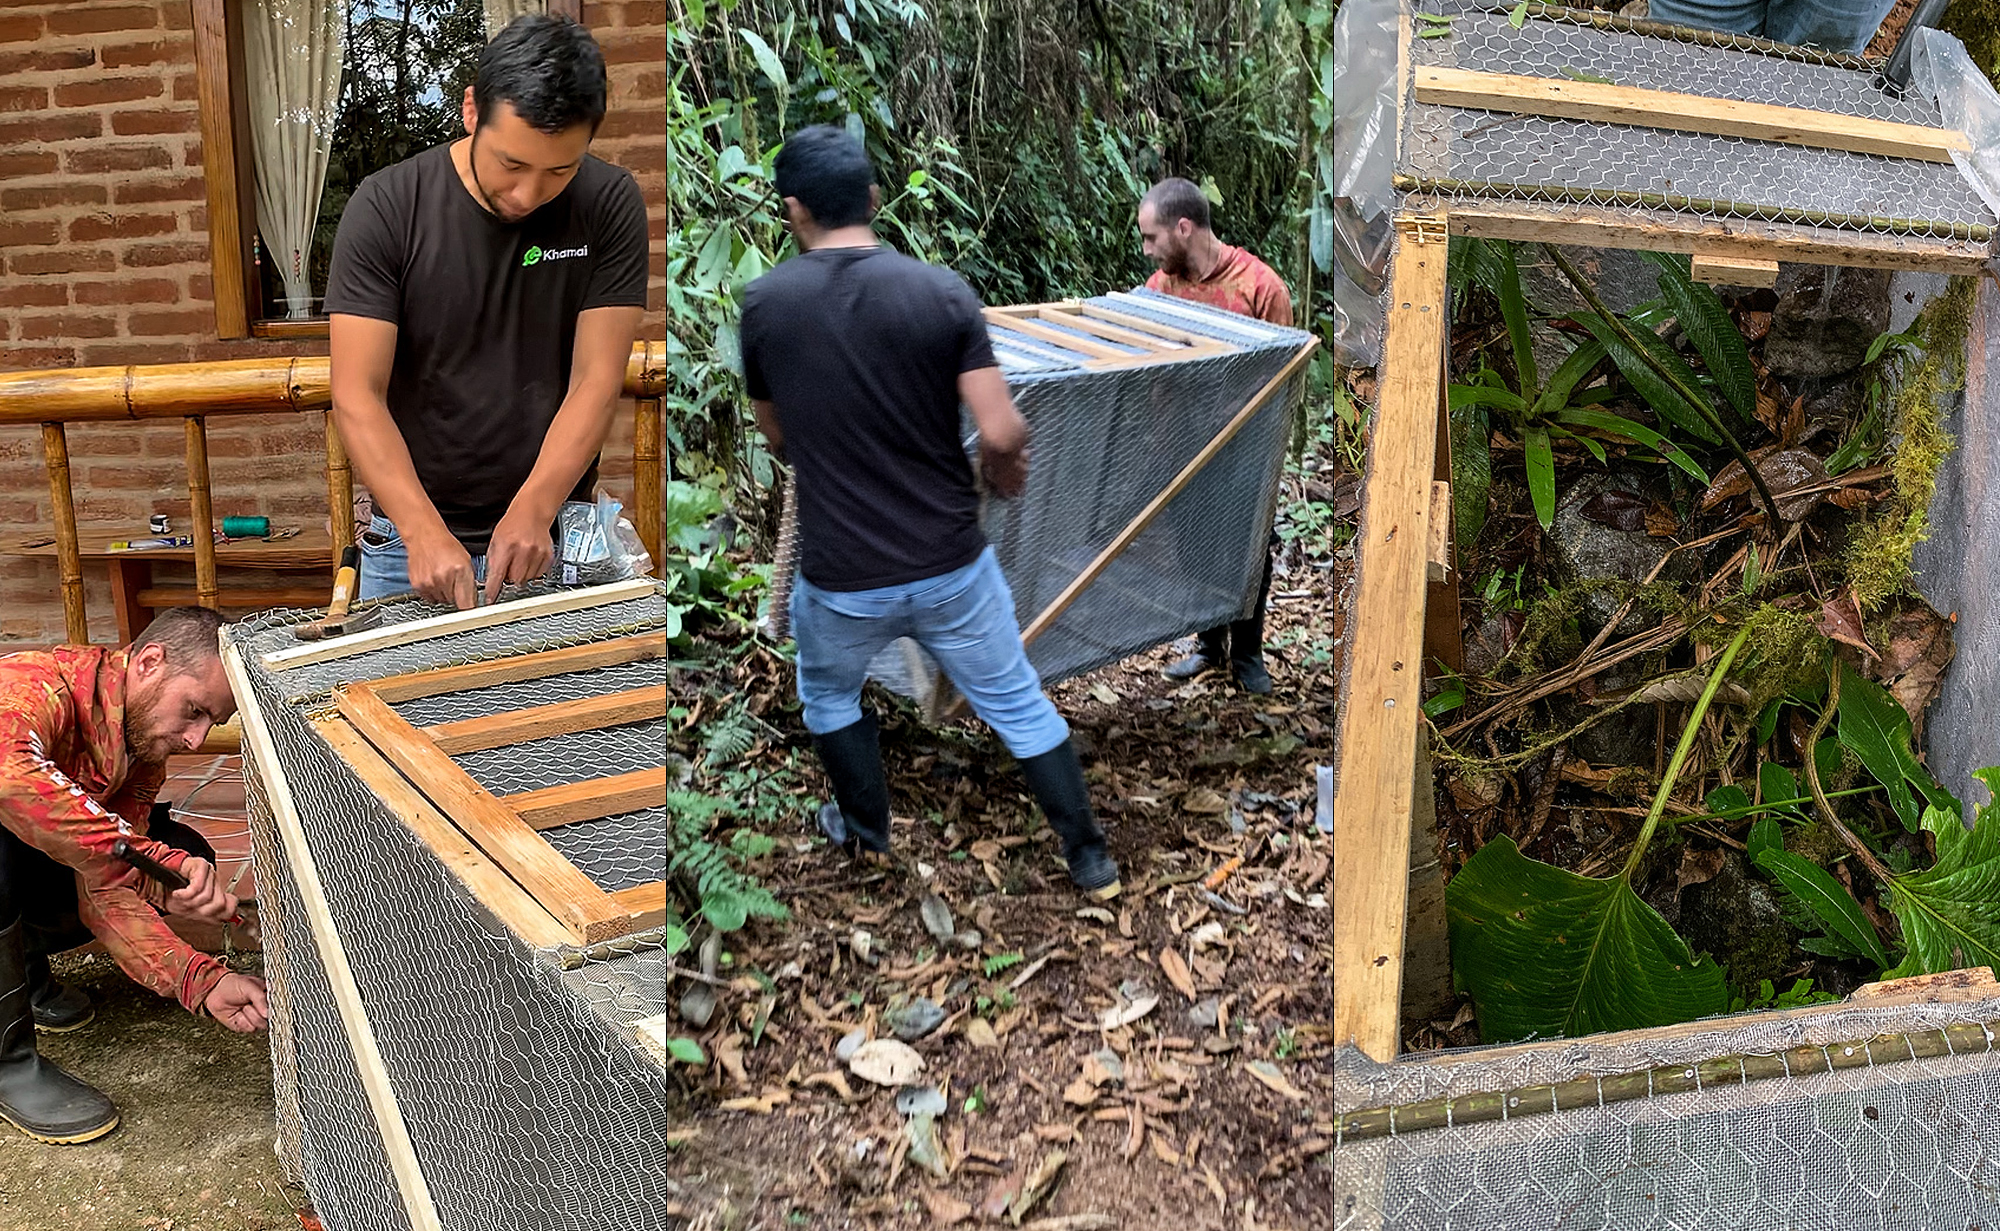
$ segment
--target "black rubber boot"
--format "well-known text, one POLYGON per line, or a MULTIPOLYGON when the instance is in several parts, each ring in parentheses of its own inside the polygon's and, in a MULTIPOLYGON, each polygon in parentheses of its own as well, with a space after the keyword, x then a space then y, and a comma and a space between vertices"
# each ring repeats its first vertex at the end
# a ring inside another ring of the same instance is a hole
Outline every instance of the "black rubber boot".
POLYGON ((822 807, 817 818, 820 828, 834 843, 852 855, 864 850, 886 854, 890 848, 890 807, 887 785, 880 758, 877 721, 872 713, 865 712, 861 720, 837 731, 814 737, 815 746, 831 782, 836 802, 822 807))
POLYGON ((1267 553, 1258 593, 1251 616, 1231 622, 1229 629, 1231 674, 1246 693, 1257 695, 1270 695, 1273 684, 1263 661, 1264 621, 1273 572, 1277 542, 1274 536, 1267 553))
POLYGON ((1166 678, 1174 680, 1188 680, 1206 671, 1221 669, 1227 659, 1229 625, 1203 631, 1199 636, 1199 644, 1196 652, 1169 665, 1163 672, 1166 678))
POLYGON ((1069 739, 1055 749, 1019 762, 1030 789, 1062 843, 1070 877, 1088 899, 1100 902, 1111 900, 1122 891, 1118 867, 1106 851, 1105 836, 1093 813, 1079 759, 1069 739))
POLYGON ((47 957, 41 954, 32 954, 28 960, 28 981, 33 1020, 36 1028, 48 1033, 66 1033, 81 1029, 94 1020, 95 1012, 88 995, 81 990, 57 981, 52 974, 47 957))
POLYGON ((39 1056, 30 1002, 27 955, 22 926, 17 919, 0 930, 0 1115, 36 1140, 51 1144, 73 1144, 91 1141, 112 1131, 119 1122, 118 1112, 108 1097, 39 1056))

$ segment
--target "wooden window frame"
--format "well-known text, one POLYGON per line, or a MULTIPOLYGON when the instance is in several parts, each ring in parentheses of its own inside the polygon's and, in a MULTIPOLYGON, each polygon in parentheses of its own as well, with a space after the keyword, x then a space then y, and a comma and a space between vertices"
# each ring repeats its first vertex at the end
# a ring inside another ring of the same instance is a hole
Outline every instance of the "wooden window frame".
MULTIPOLYGON (((191 0, 200 131, 202 138, 216 331, 219 340, 264 339, 325 339, 329 327, 324 317, 306 320, 258 319, 263 289, 258 283, 251 249, 256 233, 254 187, 249 157, 250 136, 243 52, 242 0, 191 0)), ((548 12, 582 22, 582 0, 545 0, 548 12)))

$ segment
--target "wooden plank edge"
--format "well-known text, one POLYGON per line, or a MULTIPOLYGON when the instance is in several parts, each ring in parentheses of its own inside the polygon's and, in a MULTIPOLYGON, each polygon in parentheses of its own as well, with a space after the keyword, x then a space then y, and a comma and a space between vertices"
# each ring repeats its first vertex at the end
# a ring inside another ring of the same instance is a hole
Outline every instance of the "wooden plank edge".
POLYGON ((439 1218, 375 1037, 374 1030, 343 943, 333 923, 325 889, 295 806, 288 782, 237 647, 225 643, 222 658, 272 811, 288 867, 306 909, 307 928, 320 958, 405 1212, 415 1231, 442 1231, 439 1218))
POLYGON ((606 817, 643 808, 664 806, 667 786, 665 765, 654 768, 509 795, 500 800, 537 831, 606 817))
POLYGON ((571 932, 466 836, 344 719, 331 716, 311 724, 326 742, 399 820, 437 857, 450 875, 505 926, 531 947, 549 948, 572 942, 571 932))
POLYGON ((658 593, 658 583, 651 578, 637 578, 600 586, 555 593, 380 627, 317 643, 266 653, 262 660, 267 670, 279 671, 407 644, 433 637, 633 600, 658 593))
POLYGON ((665 717, 668 706, 667 688, 662 684, 427 726, 419 729, 448 755, 455 756, 586 730, 606 729, 665 717))
POLYGON ((668 651, 666 632, 662 629, 655 632, 558 649, 511 655, 478 663, 400 674, 379 679, 369 684, 378 697, 392 703, 531 680, 665 657, 668 651))

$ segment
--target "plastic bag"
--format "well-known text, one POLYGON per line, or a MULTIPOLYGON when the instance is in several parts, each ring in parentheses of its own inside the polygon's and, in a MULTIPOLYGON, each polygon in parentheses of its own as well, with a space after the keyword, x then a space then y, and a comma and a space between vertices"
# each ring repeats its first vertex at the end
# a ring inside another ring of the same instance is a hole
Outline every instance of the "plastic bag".
POLYGON ((588 586, 605 584, 651 574, 654 564, 630 522, 621 516, 621 503, 601 494, 595 503, 567 502, 559 509, 554 559, 546 577, 561 586, 588 586))
POLYGON ((1959 39, 1933 27, 1916 31, 1910 80, 1915 88, 1938 105, 1944 127, 1964 132, 1970 148, 1952 151, 1952 160, 1987 206, 2000 215, 2000 95, 1977 68, 1959 39))
POLYGON ((1395 198, 1393 178, 1398 135, 1396 130, 1398 25, 1403 0, 1345 0, 1335 15, 1333 38, 1333 207, 1315 218, 1313 243, 1331 247, 1335 360, 1342 364, 1371 365, 1379 361, 1384 312, 1382 297, 1391 246, 1395 198))

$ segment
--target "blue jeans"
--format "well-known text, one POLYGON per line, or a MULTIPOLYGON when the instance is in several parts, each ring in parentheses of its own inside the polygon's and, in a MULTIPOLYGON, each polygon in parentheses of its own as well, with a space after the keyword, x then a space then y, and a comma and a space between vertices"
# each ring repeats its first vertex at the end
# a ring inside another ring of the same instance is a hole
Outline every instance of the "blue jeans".
MULTIPOLYGON (((372 516, 368 529, 357 540, 360 556, 357 600, 375 599, 410 592, 413 588, 409 580, 407 550, 399 531, 389 519, 378 514, 372 516)), ((485 582, 486 556, 480 555, 472 558, 475 580, 481 584, 485 582)))
POLYGON ((1863 51, 1894 4, 1894 0, 1650 0, 1648 18, 1653 21, 1723 32, 1752 35, 1795 46, 1813 45, 1831 51, 1858 53, 1863 51))
POLYGON ((859 592, 825 591, 799 576, 791 596, 791 623, 797 644, 797 682, 807 728, 816 735, 838 731, 861 720, 860 696, 869 664, 882 649, 901 636, 914 639, 931 654, 980 718, 990 725, 1018 760, 1052 751, 1068 738, 1069 727, 1045 694, 1022 646, 1011 593, 990 546, 971 565, 921 581, 859 592))

